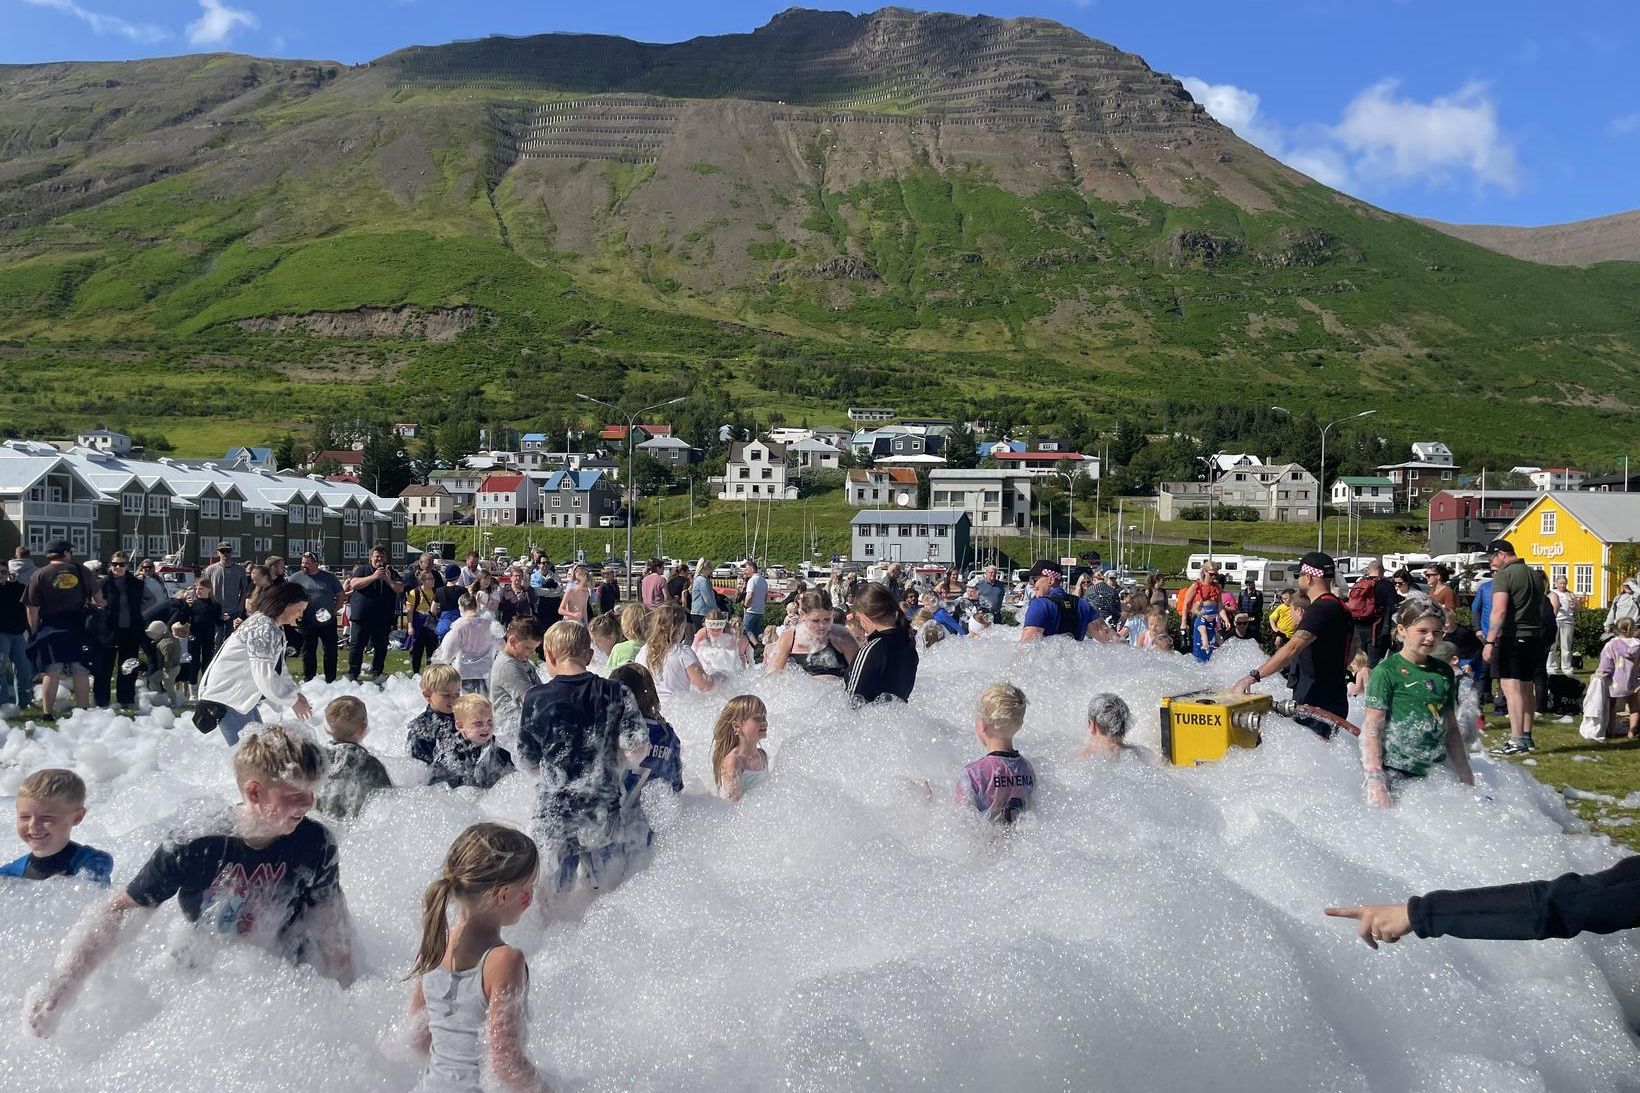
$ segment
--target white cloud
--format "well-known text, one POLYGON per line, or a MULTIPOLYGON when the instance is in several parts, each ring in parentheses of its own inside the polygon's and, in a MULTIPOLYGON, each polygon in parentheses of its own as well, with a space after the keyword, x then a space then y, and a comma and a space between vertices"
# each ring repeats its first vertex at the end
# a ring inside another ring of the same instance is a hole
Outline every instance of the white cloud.
MULTIPOLYGON (((1207 112, 1241 136, 1287 164, 1334 188, 1358 191, 1409 185, 1448 186, 1463 181, 1512 193, 1518 187, 1520 170, 1514 147, 1499 125, 1496 107, 1484 84, 1471 82, 1455 93, 1425 102, 1398 96, 1399 83, 1386 79, 1362 91, 1347 105, 1337 123, 1286 126, 1261 114, 1259 95, 1234 85, 1209 83, 1193 76, 1180 81, 1207 112)), ((1640 130, 1640 115, 1635 115, 1635 127, 1640 130)))
POLYGON ((1626 136, 1640 132, 1640 112, 1615 118, 1610 124, 1611 133, 1618 136, 1626 136))
POLYGON ((202 11, 201 17, 187 26, 187 36, 190 43, 197 46, 224 44, 237 28, 256 29, 261 25, 256 15, 249 11, 228 7, 219 0, 200 0, 202 11))
POLYGON ((150 24, 133 23, 125 19, 85 9, 72 0, 24 0, 35 7, 48 8, 65 13, 86 23, 94 33, 116 35, 141 43, 155 43, 170 36, 163 27, 150 24))

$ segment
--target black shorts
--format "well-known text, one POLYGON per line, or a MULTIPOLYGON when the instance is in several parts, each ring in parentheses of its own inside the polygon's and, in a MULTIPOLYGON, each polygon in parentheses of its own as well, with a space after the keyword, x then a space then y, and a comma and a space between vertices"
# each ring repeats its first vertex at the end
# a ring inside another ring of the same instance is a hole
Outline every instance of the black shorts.
POLYGON ((1533 635, 1511 638, 1506 636, 1495 645, 1492 667, 1492 677, 1499 679, 1534 681, 1544 666, 1547 653, 1547 644, 1541 636, 1533 635))

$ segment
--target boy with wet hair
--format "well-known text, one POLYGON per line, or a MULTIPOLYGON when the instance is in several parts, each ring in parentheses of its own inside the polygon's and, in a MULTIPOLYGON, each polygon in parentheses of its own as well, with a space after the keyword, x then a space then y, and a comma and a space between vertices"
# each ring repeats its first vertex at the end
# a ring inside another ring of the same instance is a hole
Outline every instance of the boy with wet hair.
POLYGON ((468 786, 486 790, 494 786, 501 778, 515 770, 511 755, 495 740, 495 719, 491 703, 485 696, 469 693, 458 698, 453 705, 453 715, 457 730, 456 736, 442 739, 435 752, 430 783, 447 785, 451 787, 468 786))
POLYGON ((623 637, 621 625, 616 614, 602 614, 593 618, 588 625, 589 635, 598 658, 607 664, 607 659, 615 646, 623 637))
POLYGON ((341 818, 357 815, 374 792, 391 788, 392 782, 385 767, 376 756, 362 746, 361 742, 368 731, 368 711, 363 701, 356 696, 342 696, 330 701, 325 710, 326 728, 332 742, 327 771, 315 805, 323 812, 341 818))
POLYGON ((147 912, 175 897, 184 916, 201 931, 258 944, 297 962, 308 962, 346 987, 353 979, 351 928, 339 879, 337 844, 327 829, 307 817, 325 761, 318 744, 299 730, 274 725, 242 738, 232 757, 240 798, 238 805, 215 816, 199 830, 180 834, 163 842, 129 884, 77 935, 52 977, 25 1002, 25 1024, 35 1036, 49 1036, 87 978, 120 942, 128 921, 146 922, 147 912))
POLYGON ((520 616, 507 625, 502 651, 494 658, 489 681, 489 694, 492 704, 497 738, 510 750, 516 746, 519 719, 525 694, 541 682, 535 658, 541 647, 543 632, 541 625, 533 616, 520 616))
POLYGON ((0 868, 0 875, 30 880, 41 880, 57 876, 84 876, 106 887, 111 882, 112 858, 105 852, 72 841, 72 831, 85 817, 86 785, 73 771, 59 768, 46 768, 34 772, 23 781, 16 795, 17 834, 29 849, 28 853, 0 868))
POLYGON ((995 822, 1012 823, 1020 813, 1031 807, 1034 790, 1034 769, 1014 748, 1014 738, 1022 726, 1027 706, 1026 697, 1020 689, 1008 683, 992 683, 979 696, 974 725, 975 735, 987 749, 987 755, 968 764, 957 784, 957 800, 972 807, 995 822))
POLYGON ((454 701, 463 694, 461 674, 454 665, 441 663, 427 665, 421 676, 421 690, 427 705, 423 712, 410 722, 407 729, 407 744, 410 757, 431 765, 440 742, 456 735, 455 724, 452 711, 454 701))

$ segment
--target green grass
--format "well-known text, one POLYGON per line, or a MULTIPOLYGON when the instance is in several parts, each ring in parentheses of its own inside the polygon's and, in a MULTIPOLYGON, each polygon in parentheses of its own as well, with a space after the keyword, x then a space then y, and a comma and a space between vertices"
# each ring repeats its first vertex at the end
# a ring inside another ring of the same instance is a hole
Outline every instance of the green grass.
MULTIPOLYGON (((1578 734, 1577 725, 1540 721, 1532 727, 1536 751, 1529 756, 1533 764, 1525 768, 1548 787, 1563 791, 1568 787, 1582 793, 1602 795, 1616 800, 1568 799, 1567 804, 1595 833, 1604 835, 1633 851, 1640 852, 1640 807, 1623 807, 1619 802, 1640 789, 1640 740, 1615 739, 1604 743, 1585 740, 1578 734)), ((1500 743, 1507 735, 1507 719, 1489 718, 1489 743, 1500 743)), ((1514 759, 1509 761, 1522 764, 1526 759, 1514 759)))

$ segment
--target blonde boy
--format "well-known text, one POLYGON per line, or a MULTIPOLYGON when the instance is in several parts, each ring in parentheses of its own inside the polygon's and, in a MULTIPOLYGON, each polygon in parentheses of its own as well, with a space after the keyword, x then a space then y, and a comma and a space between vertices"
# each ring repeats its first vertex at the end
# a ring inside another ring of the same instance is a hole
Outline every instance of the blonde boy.
POLYGON ((504 776, 515 770, 510 753, 496 742, 494 711, 486 696, 468 693, 456 700, 452 709, 458 735, 442 740, 435 754, 430 782, 453 786, 473 786, 480 789, 489 789, 504 776))
POLYGON ((0 868, 0 875, 40 881, 55 876, 85 876, 106 887, 111 882, 112 858, 108 853, 71 841, 72 830, 85 818, 86 786, 79 776, 67 769, 47 768, 30 774, 18 789, 16 800, 17 833, 30 852, 0 868))
POLYGON ((1026 697, 1020 689, 1008 683, 992 683, 979 696, 974 726, 976 736, 988 753, 967 765, 958 781, 956 798, 997 822, 1012 823, 1020 813, 1031 808, 1034 791, 1034 769, 1014 748, 1014 737, 1022 726, 1027 706, 1026 697))
POLYGON ((605 658, 609 656, 616 644, 622 637, 622 628, 616 614, 605 614, 594 617, 588 625, 589 635, 593 646, 597 653, 605 658))
POLYGON ((32 1034, 48 1037, 84 982, 120 941, 130 919, 146 922, 148 912, 175 897, 184 916, 200 929, 230 939, 250 940, 294 960, 300 957, 345 986, 353 979, 351 929, 339 877, 336 843, 326 828, 307 817, 325 760, 319 746, 299 730, 274 725, 242 738, 232 757, 241 802, 195 830, 173 836, 161 844, 123 892, 115 897, 79 937, 53 976, 25 1002, 25 1021, 32 1034))
POLYGON ((368 711, 363 701, 355 696, 341 696, 331 701, 324 710, 327 730, 332 742, 327 771, 315 806, 328 814, 343 818, 358 814, 372 793, 393 786, 388 773, 378 758, 362 746, 361 741, 368 731, 368 711))
POLYGON ((426 709, 409 723, 407 733, 408 749, 411 757, 425 763, 431 763, 440 740, 456 735, 452 710, 454 701, 463 693, 460 671, 452 664, 436 663, 427 666, 421 676, 421 691, 427 703, 426 709))

